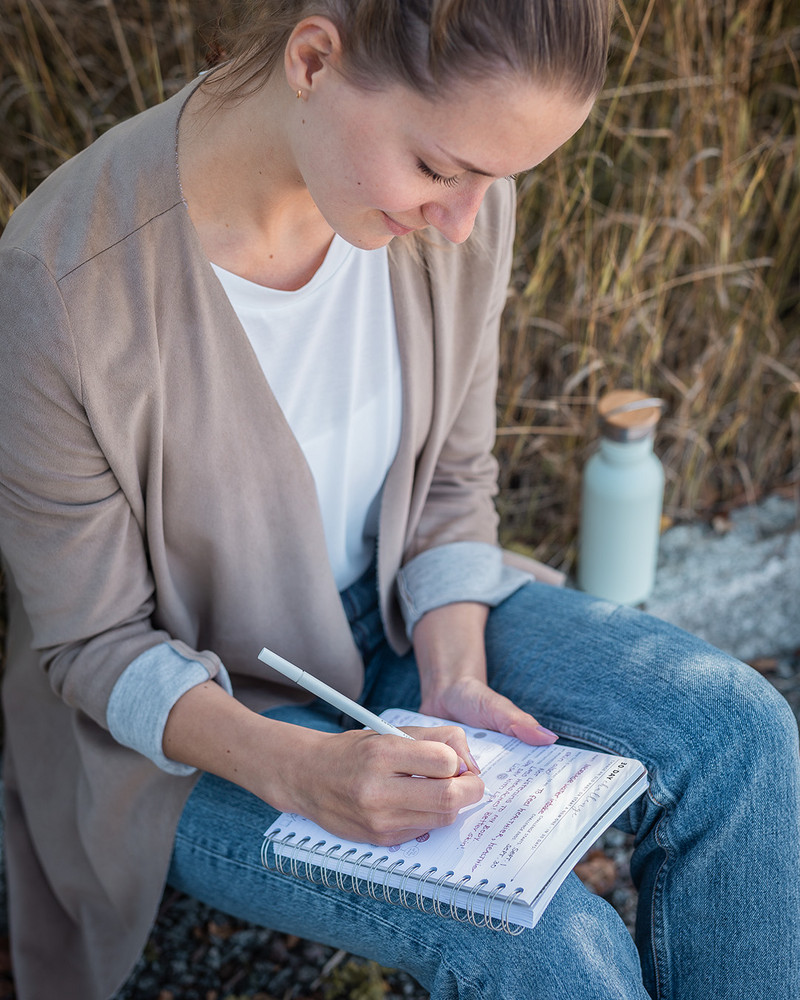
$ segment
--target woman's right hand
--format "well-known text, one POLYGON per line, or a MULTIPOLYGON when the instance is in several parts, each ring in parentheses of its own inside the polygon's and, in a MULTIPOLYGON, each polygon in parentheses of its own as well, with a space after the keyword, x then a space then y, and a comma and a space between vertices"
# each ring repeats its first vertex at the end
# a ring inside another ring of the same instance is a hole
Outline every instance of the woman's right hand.
MULTIPOLYGON (((408 728, 414 740, 362 730, 331 734, 301 728, 299 733, 285 734, 286 744, 297 744, 277 781, 282 785, 276 796, 287 810, 305 815, 333 834, 353 840, 385 845, 400 843, 454 822, 460 809, 480 801, 484 790, 483 781, 463 762, 470 759, 464 731, 456 727, 408 728)), ((262 796, 273 805, 277 805, 275 792, 262 796)))
POLYGON ((214 773, 254 793, 276 809, 304 815, 338 837, 384 845, 398 844, 453 822, 461 808, 479 802, 484 792, 483 782, 471 767, 466 735, 459 727, 409 728, 414 741, 361 729, 330 734, 258 716, 228 694, 212 680, 187 691, 172 708, 164 731, 163 748, 166 757, 214 773))

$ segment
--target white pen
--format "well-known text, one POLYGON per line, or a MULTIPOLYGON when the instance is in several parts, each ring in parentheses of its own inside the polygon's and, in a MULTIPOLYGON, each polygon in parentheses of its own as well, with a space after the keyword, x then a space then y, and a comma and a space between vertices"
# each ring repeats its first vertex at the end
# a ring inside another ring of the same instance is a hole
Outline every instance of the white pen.
POLYGON ((266 648, 262 648, 258 658, 300 686, 362 724, 378 733, 394 735, 413 740, 413 737, 387 722, 312 675, 266 648))

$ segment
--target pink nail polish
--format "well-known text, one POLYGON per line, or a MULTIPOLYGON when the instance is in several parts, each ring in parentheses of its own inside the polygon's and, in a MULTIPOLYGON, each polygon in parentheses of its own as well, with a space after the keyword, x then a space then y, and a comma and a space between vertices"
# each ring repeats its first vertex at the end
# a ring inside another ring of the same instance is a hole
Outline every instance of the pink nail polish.
POLYGON ((480 774, 481 770, 477 762, 472 754, 468 750, 468 755, 473 769, 475 773, 480 774))
POLYGON ((537 729, 542 735, 551 740, 554 741, 558 739, 558 734, 555 733, 544 727, 540 725, 537 725, 537 729))

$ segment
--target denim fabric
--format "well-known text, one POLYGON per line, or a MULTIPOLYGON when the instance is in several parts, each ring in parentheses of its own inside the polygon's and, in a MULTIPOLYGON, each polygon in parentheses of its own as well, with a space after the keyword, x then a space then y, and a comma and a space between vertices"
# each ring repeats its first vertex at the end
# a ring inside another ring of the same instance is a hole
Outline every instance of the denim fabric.
MULTIPOLYGON (((568 590, 530 582, 490 612, 486 638, 491 683, 569 741, 640 758, 649 767, 651 786, 617 823, 636 838, 631 870, 641 893, 635 944, 615 911, 569 875, 535 928, 513 937, 264 871, 260 861, 261 834, 277 813, 257 798, 213 776, 203 775, 189 799, 178 829, 169 880, 173 885, 243 919, 336 946, 409 972, 436 998, 563 1000, 768 1000, 800 996, 800 775, 797 724, 787 705, 756 672, 681 631, 645 615, 568 590)), ((378 713, 390 705, 417 707, 419 692, 413 656, 395 657, 383 640, 373 579, 365 578, 342 595, 367 670, 362 701, 378 713)), ((271 711, 273 717, 331 731, 351 724, 326 705, 271 711)))

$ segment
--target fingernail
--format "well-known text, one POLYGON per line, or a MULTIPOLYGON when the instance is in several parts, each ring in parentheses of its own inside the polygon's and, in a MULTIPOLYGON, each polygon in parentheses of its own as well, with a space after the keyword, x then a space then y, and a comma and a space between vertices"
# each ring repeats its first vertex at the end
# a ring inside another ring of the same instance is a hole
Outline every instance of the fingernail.
POLYGON ((464 761, 460 758, 459 763, 458 777, 460 776, 468 771, 469 769, 464 761))
POLYGON ((558 734, 553 732, 546 728, 538 724, 536 728, 540 734, 549 739, 553 741, 558 740, 558 734))
POLYGON ((473 769, 475 773, 480 774, 481 770, 477 762, 472 754, 468 750, 468 756, 471 763, 473 769))

